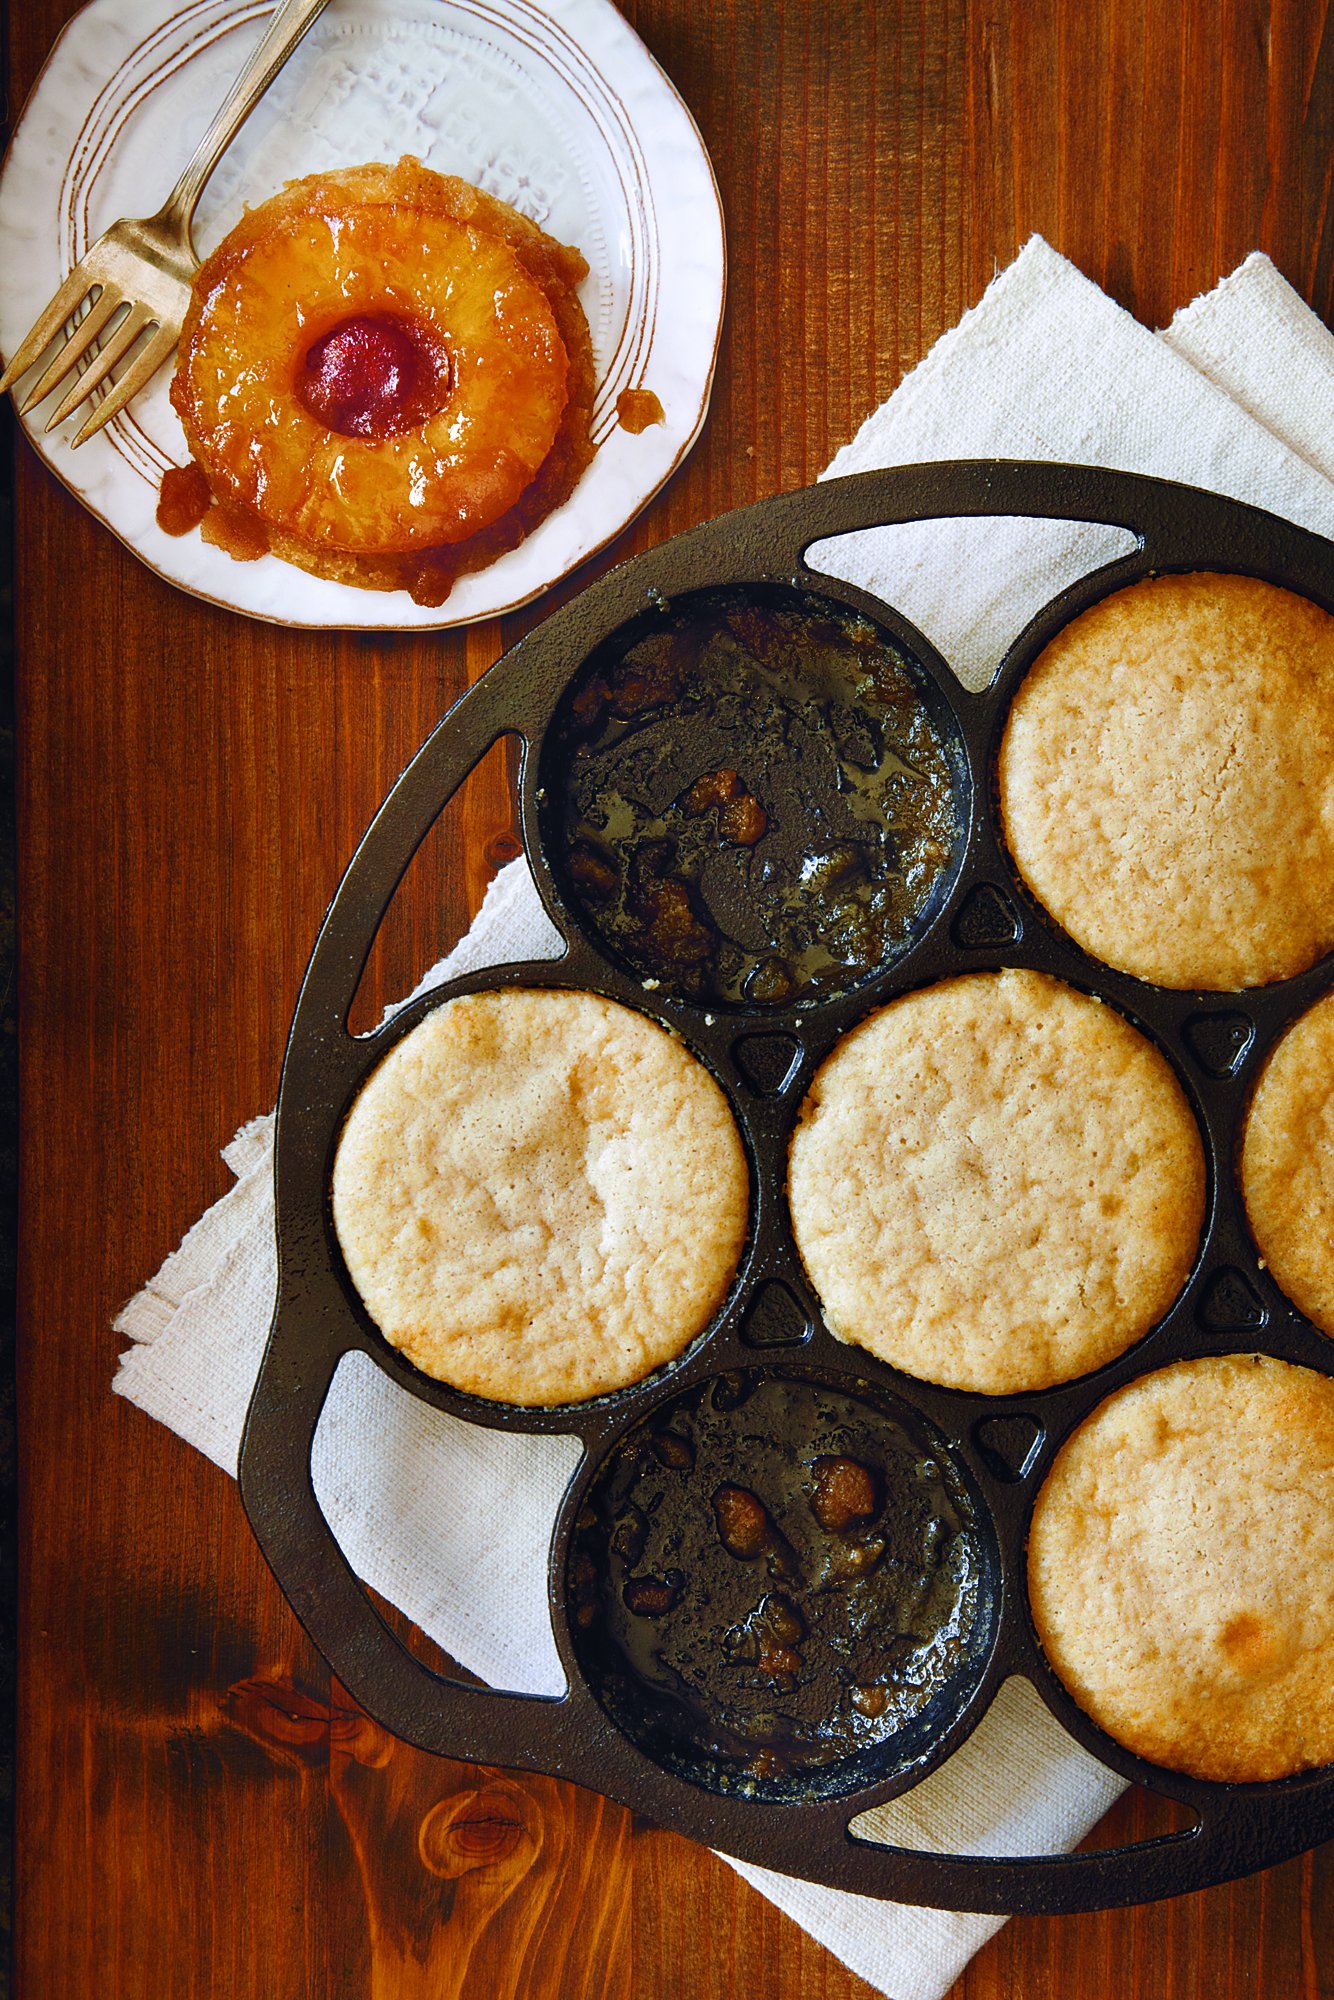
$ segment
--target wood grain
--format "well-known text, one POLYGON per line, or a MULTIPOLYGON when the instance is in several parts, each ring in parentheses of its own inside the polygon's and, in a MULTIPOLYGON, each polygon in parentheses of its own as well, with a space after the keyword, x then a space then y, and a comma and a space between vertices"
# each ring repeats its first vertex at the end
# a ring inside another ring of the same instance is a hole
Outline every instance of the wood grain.
MULTIPOLYGON (((109 1319, 229 1179, 216 1150, 242 1120, 272 1103, 289 1009, 323 908, 372 809, 445 706, 541 609, 459 636, 374 639, 277 631, 192 602, 142 569, 16 442, 23 1042, 21 1434, 23 1521, 17 1990, 47 2000, 287 2000, 462 1994, 493 2000, 865 1999, 869 1990, 705 1852, 568 1786, 474 1771, 412 1753, 360 1716, 308 1648, 249 1538, 231 1481, 107 1392, 117 1347, 109 1319)), ((1152 325, 1260 245, 1326 319, 1334 309, 1334 17, 1323 0, 679 0, 626 0, 624 11, 687 98, 713 155, 728 217, 731 293, 713 412, 701 446, 636 527, 558 596, 612 561, 731 506, 809 480, 1035 229, 1152 325)), ((1329 2000, 1334 1991, 1334 1862, 1328 1848, 1245 1882, 1137 1912, 1009 1923, 963 1974, 953 2000, 1329 2000)), ((484 773, 410 870, 372 966, 362 1004, 377 1013, 462 926, 514 834, 503 773, 484 773)), ((62 0, 13 0, 10 103, 20 102, 68 9, 62 0)), ((1166 1824, 1160 1804, 1132 1794, 1102 1832, 1141 1838, 1166 1824)))

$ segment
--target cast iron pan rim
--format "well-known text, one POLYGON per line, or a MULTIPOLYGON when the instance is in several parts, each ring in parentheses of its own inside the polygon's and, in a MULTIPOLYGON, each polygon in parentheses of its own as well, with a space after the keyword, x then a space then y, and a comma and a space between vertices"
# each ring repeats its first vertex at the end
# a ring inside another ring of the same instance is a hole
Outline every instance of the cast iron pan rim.
POLYGON ((387 798, 356 854, 322 929, 294 1017, 279 1105, 276 1159, 280 1300, 242 1443, 241 1494, 261 1545, 294 1609, 356 1699, 406 1739, 443 1754, 568 1776, 736 1855, 859 1892, 955 1908, 1075 1910, 1146 1900, 1223 1880, 1281 1859, 1334 1831, 1334 1767, 1261 1786, 1219 1786, 1147 1766, 1111 1742, 1077 1709, 1042 1659, 1028 1611, 1022 1558, 1033 1498, 1060 1442, 1115 1384, 1184 1354, 1267 1351, 1334 1373, 1334 1353, 1261 1271, 1238 1211, 1229 1140, 1265 1051, 1328 979, 1329 961, 1284 984, 1239 995, 1170 992, 1108 971, 1034 915, 997 833, 991 790, 995 746, 1011 690, 1048 630, 1121 583, 1156 570, 1223 569, 1269 578, 1334 608, 1334 564, 1328 543, 1259 511, 1188 488, 1092 468, 984 462, 868 473, 773 499, 696 529, 610 573, 528 636, 451 710, 387 798), (1028 1396, 983 1399, 914 1381, 831 1339, 788 1240, 771 1241, 782 1188, 753 1189, 752 1246, 720 1319, 675 1365, 616 1397, 548 1412, 476 1404, 418 1376, 353 1309, 328 1227, 328 1167, 347 1103, 393 1038, 452 993, 514 984, 591 985, 664 1021, 720 1075, 739 1111, 754 1166, 781 1162, 788 1125, 818 1060, 849 1025, 893 993, 994 963, 1035 964, 1110 1001, 1168 1051, 1199 1113, 1214 1185, 1203 1247, 1181 1297, 1155 1331, 1093 1375, 1028 1396), (574 1489, 584 1490, 592 1462, 655 1401, 728 1366, 794 1366, 869 1379, 936 1428, 973 1479, 1002 1551, 995 1644, 957 1730, 962 1742, 1011 1672, 1026 1676, 1066 1731, 1113 1769, 1197 1808, 1197 1827, 1134 1848, 1053 1857, 957 1857, 885 1849, 848 1834, 847 1821, 924 1772, 798 1807, 708 1794, 650 1762, 608 1723, 581 1678, 560 1699, 509 1695, 441 1679, 413 1659, 379 1619, 324 1522, 313 1493, 309 1454, 320 1412, 342 1356, 359 1349, 424 1400, 487 1425, 576 1435, 583 1448, 552 1539, 550 1610, 559 1646, 565 1614, 563 1559, 574 1489), (569 680, 599 640, 643 611, 652 590, 668 598, 752 581, 846 602, 898 638, 959 723, 971 776, 964 861, 932 926, 884 975, 814 1009, 716 1020, 661 991, 648 998, 587 944, 549 892, 536 800, 539 737, 569 680), (383 1032, 354 1042, 346 1014, 380 919, 420 840, 467 772, 502 734, 521 738, 520 814, 540 889, 569 946, 563 957, 450 981, 383 1032), (1136 536, 1136 549, 1079 581, 1029 622, 988 689, 973 695, 951 684, 933 648, 890 607, 805 562, 813 543, 888 521, 1000 514, 1111 523, 1136 536), (1201 1081, 1182 1039, 1190 1014, 1232 1008, 1252 1018, 1251 1044, 1228 1081, 1201 1081), (803 1048, 782 1091, 765 1101, 747 1093, 731 1045, 755 1028, 793 1033, 803 1048), (757 1350, 743 1339, 742 1310, 777 1275, 808 1318, 805 1344, 757 1350), (986 881, 1017 911, 1014 942, 980 950, 952 936, 969 896, 986 881), (1039 1437, 1019 1476, 998 1476, 976 1434, 988 1419, 1014 1413, 1036 1418, 1039 1437), (1206 1321, 1207 1289, 1230 1264, 1246 1273, 1261 1316, 1241 1328, 1206 1321))

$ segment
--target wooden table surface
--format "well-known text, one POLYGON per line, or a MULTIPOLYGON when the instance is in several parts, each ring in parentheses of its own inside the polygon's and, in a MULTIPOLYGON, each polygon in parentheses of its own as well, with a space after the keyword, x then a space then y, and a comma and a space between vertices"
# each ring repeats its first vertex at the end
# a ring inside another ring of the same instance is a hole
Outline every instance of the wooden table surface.
MULTIPOLYGON (((362 1728, 300 1631, 252 1542, 231 1480, 108 1390, 118 1346, 110 1318, 229 1181, 218 1146, 274 1098, 287 1022, 316 926, 360 831, 398 770, 451 700, 548 606, 461 635, 373 638, 283 631, 193 602, 141 567, 16 441, 23 1092, 20 1399, 23 1538, 17 1974, 27 2000, 321 2000, 632 1996, 639 2000, 845 2000, 870 1991, 710 1855, 572 1787, 441 1763, 362 1728), (422 1866, 417 1832, 441 1800, 470 1809, 480 1788, 509 1830, 489 1851, 461 1834, 443 1875, 422 1866)), ((1035 230, 1152 326, 1260 246, 1326 320, 1334 307, 1334 14, 1314 0, 630 0, 624 11, 689 102, 714 158, 729 227, 731 295, 711 418, 693 457, 631 531, 576 579, 731 506, 806 483, 1035 230)), ((1327 2000, 1334 1992, 1334 1848, 1228 1887, 1127 1913, 1010 1922, 955 1987, 955 2000, 1327 2000)), ((403 990, 467 920, 496 864, 516 850, 504 771, 487 767, 417 860, 376 947, 366 1009, 403 990)), ((13 0, 10 106, 20 104, 66 12, 65 0, 13 0)), ((1168 1824, 1156 1801, 1130 1794, 1102 1832, 1137 1838, 1168 1824)))

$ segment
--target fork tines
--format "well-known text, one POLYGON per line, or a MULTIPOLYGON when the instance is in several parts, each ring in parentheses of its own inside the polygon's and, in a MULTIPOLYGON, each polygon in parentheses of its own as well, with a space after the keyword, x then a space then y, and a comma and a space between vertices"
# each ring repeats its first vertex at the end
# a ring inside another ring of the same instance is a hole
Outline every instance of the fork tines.
POLYGON ((91 283, 85 269, 76 267, 32 326, 0 376, 1 394, 24 374, 71 320, 74 328, 21 402, 22 414, 39 404, 88 353, 100 336, 102 344, 55 407, 44 428, 49 431, 64 420, 109 377, 115 367, 147 333, 151 336, 119 378, 103 394, 70 442, 75 447, 106 424, 143 387, 176 346, 177 329, 163 325, 149 308, 129 301, 112 282, 91 283), (76 320, 79 307, 87 301, 89 310, 76 320))

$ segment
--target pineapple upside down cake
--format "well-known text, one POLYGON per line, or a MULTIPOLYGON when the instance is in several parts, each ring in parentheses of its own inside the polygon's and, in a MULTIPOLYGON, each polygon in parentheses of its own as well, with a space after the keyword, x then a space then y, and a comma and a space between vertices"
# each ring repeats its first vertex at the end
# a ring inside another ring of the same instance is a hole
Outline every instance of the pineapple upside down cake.
POLYGON ((419 604, 442 604, 458 575, 482 567, 519 542, 570 492, 589 461, 594 369, 588 326, 576 291, 588 268, 583 258, 493 196, 406 158, 296 180, 243 218, 196 273, 171 392, 193 459, 164 479, 158 519, 170 533, 194 528, 241 560, 270 552, 320 576, 373 589, 407 589, 419 604))

